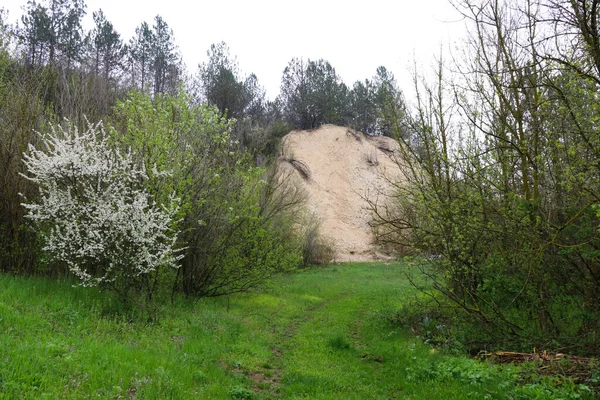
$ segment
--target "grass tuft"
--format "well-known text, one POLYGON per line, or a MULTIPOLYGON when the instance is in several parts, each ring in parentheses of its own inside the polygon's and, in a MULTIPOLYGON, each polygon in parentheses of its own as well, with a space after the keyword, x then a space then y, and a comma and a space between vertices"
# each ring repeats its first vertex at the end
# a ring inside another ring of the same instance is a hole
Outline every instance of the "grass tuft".
POLYGON ((347 350, 351 348, 351 345, 344 335, 338 334, 328 340, 328 346, 335 350, 347 350))

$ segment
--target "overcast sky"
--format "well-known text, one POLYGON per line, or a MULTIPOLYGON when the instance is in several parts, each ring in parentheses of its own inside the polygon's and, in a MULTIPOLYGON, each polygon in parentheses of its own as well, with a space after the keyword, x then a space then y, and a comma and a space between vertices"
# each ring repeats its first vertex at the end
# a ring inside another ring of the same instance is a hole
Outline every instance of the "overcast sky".
MULTIPOLYGON (((85 20, 85 29, 92 27, 92 12, 101 8, 127 43, 141 22, 146 21, 151 25, 156 14, 161 15, 173 30, 176 41, 189 71, 196 72, 198 64, 207 59, 206 53, 211 44, 225 40, 232 54, 237 57, 241 71, 246 74, 255 73, 271 99, 278 95, 282 71, 292 57, 328 60, 347 84, 373 76, 377 67, 382 64, 394 73, 403 90, 410 93, 410 68, 415 58, 419 66, 429 67, 442 47, 446 54, 462 37, 464 24, 447 0, 378 0, 356 1, 318 0, 284 1, 254 0, 205 1, 173 0, 86 0, 88 14, 85 20)), ((10 20, 14 21, 20 18, 25 0, 3 0, 0 6, 9 10, 10 20)))

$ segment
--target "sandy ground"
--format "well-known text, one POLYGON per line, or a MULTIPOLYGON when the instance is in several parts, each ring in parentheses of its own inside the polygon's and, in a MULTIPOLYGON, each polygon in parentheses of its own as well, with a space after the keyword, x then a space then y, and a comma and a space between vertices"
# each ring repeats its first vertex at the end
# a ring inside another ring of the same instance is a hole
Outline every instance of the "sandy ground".
POLYGON ((309 199, 309 207, 317 216, 321 223, 321 234, 332 239, 335 245, 336 261, 364 261, 389 258, 373 244, 373 235, 369 224, 372 219, 372 214, 367 199, 381 203, 393 189, 391 182, 402 181, 400 169, 394 161, 394 149, 398 149, 398 144, 392 139, 385 137, 367 137, 343 127, 326 125, 314 131, 294 131, 284 137, 282 144, 283 157, 301 160, 308 167, 311 176, 309 180, 298 179, 307 191, 309 199))

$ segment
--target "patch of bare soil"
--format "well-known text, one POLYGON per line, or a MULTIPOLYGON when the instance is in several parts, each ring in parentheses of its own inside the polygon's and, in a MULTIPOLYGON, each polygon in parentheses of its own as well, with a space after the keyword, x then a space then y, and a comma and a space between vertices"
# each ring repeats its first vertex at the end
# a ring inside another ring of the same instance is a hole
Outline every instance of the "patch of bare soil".
POLYGON ((391 138, 383 137, 369 137, 347 128, 331 125, 325 125, 318 129, 310 131, 293 131, 284 137, 282 143, 282 157, 288 162, 280 163, 280 168, 294 168, 300 183, 308 193, 310 210, 317 216, 321 224, 320 232, 325 237, 332 239, 334 244, 336 261, 368 261, 390 258, 376 247, 370 224, 372 220, 372 212, 368 202, 385 203, 394 191, 394 183, 402 182, 403 176, 396 160, 398 156, 398 143, 391 138))

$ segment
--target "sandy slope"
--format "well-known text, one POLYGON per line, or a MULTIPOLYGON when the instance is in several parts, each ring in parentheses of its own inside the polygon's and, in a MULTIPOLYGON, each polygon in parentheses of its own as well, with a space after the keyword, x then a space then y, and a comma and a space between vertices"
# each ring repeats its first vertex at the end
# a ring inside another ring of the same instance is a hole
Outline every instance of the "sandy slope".
POLYGON ((311 176, 309 181, 298 179, 309 194, 309 205, 321 221, 321 233, 334 240, 336 252, 336 261, 361 261, 385 258, 373 244, 373 237, 369 224, 372 215, 365 198, 382 201, 392 189, 390 181, 401 181, 400 169, 393 160, 393 150, 399 146, 393 139, 382 137, 371 138, 342 127, 327 125, 313 131, 294 131, 283 138, 282 149, 284 157, 300 160, 308 166, 311 176))

